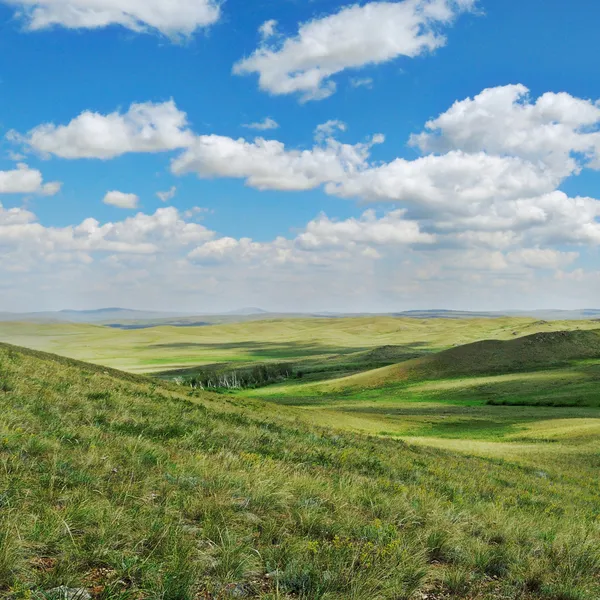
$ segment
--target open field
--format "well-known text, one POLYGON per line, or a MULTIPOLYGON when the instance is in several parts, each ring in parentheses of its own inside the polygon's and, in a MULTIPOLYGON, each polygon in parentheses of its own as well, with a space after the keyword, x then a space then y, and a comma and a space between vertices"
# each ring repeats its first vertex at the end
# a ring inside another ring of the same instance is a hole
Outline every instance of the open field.
MULTIPOLYGON (((215 363, 250 363, 273 360, 312 360, 320 366, 336 370, 340 363, 352 363, 355 358, 362 362, 361 356, 351 356, 385 346, 393 346, 397 354, 383 364, 398 363, 400 358, 408 358, 483 339, 505 340, 538 332, 598 328, 599 323, 594 321, 543 321, 519 318, 475 319, 422 319, 379 317, 364 318, 265 320, 204 327, 159 327, 150 329, 121 331, 97 325, 59 323, 55 324, 0 322, 0 341, 51 352, 132 372, 155 372, 215 363)), ((356 368, 342 369, 355 372, 365 370, 363 363, 356 368)))
POLYGON ((598 432, 592 414, 571 421, 565 412, 555 420, 547 407, 536 422, 532 407, 523 416, 524 430, 513 432, 515 448, 535 446, 538 438, 568 441, 561 452, 539 454, 534 465, 437 449, 419 437, 411 446, 397 439, 331 431, 304 422, 305 409, 189 390, 171 384, 0 345, 0 502, 0 595, 21 599, 61 585, 87 589, 98 599, 160 598, 181 600, 241 597, 317 600, 387 600, 426 598, 583 600, 600 596, 600 496, 596 479, 600 456, 590 442, 598 432))

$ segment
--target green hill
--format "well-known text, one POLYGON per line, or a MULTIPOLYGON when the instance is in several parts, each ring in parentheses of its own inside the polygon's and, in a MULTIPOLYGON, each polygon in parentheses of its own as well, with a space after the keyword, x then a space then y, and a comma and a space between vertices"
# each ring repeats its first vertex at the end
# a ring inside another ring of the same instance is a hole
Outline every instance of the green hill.
POLYGON ((566 365, 573 361, 600 358, 600 330, 576 331, 542 332, 510 340, 484 340, 452 348, 447 350, 397 364, 312 386, 310 392, 330 393, 359 388, 374 388, 400 382, 409 382, 457 377, 468 377, 532 371, 566 365))
POLYGON ((504 373, 527 371, 563 365, 574 360, 600 358, 600 330, 590 331, 564 331, 539 333, 507 341, 492 340, 477 342, 455 348, 422 359, 421 365, 415 370, 429 377, 441 377, 504 373))
POLYGON ((301 411, 217 395, 189 392, 168 383, 0 344, 0 598, 44 598, 44 592, 60 586, 85 589, 96 599, 150 599, 177 600, 243 598, 325 600, 378 600, 468 598, 475 600, 502 598, 569 600, 600 597, 599 492, 590 474, 600 465, 582 460, 567 473, 539 469, 409 446, 400 441, 340 433, 301 424, 301 411))

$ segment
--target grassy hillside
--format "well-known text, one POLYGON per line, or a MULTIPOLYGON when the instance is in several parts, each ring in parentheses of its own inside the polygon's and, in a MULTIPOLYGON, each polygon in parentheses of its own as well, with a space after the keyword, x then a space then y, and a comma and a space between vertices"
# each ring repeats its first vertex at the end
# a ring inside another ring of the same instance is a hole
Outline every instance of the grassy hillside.
POLYGON ((298 410, 221 396, 187 392, 166 383, 0 345, 0 597, 28 598, 61 585, 86 588, 96 599, 160 598, 166 600, 242 598, 356 600, 431 598, 580 600, 600 597, 600 494, 592 475, 600 466, 598 452, 579 451, 569 469, 555 469, 553 461, 533 467, 406 445, 398 440, 371 438, 303 425, 298 410))
MULTIPOLYGON (((368 388, 376 388, 400 382, 414 382, 429 380, 532 371, 566 365, 575 360, 600 359, 600 330, 590 330, 586 331, 564 331, 542 332, 510 340, 486 340, 460 346, 390 366, 319 384, 303 387, 303 394, 325 393, 329 394, 368 388)), ((300 391, 297 386, 293 391, 300 391)))
POLYGON ((550 461, 568 472, 579 453, 597 453, 600 449, 600 339, 597 330, 544 333, 503 341, 484 341, 454 348, 388 367, 365 372, 349 377, 315 383, 293 380, 264 388, 240 392, 247 397, 262 398, 281 405, 303 408, 305 420, 359 432, 395 437, 431 447, 446 448, 471 454, 494 457, 529 465, 545 464, 550 461))

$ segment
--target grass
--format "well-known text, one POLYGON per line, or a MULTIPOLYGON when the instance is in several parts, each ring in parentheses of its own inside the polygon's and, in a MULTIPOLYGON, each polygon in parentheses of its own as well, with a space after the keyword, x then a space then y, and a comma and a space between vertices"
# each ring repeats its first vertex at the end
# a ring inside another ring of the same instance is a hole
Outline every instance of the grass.
POLYGON ((600 493, 596 482, 600 466, 600 336, 595 322, 549 323, 524 319, 425 320, 382 318, 267 320, 199 328, 164 328, 124 331, 85 325, 0 324, 0 338, 96 362, 98 366, 0 345, 0 597, 28 598, 60 585, 88 588, 96 599, 220 599, 242 597, 318 600, 430 598, 558 600, 600 597, 600 493), (217 396, 173 385, 170 380, 209 369, 224 372, 262 363, 288 362, 296 376, 278 385, 217 396), (111 370, 110 366, 155 373, 161 380, 111 370))
MULTIPOLYGON (((84 587, 101 600, 144 598, 178 600, 241 597, 318 600, 394 600, 414 598, 499 598, 559 600, 600 597, 600 495, 591 475, 600 467, 598 449, 588 446, 594 431, 587 419, 579 420, 580 443, 561 455, 562 464, 543 453, 534 467, 505 459, 466 455, 393 439, 320 428, 306 422, 311 409, 280 407, 246 398, 187 391, 168 383, 0 344, 0 586, 0 596, 18 599, 36 597, 57 586, 84 587)), ((503 432, 535 441, 535 435, 563 439, 566 420, 540 424, 523 413, 523 428, 503 432)))
POLYGON ((476 342, 382 368, 332 380, 316 382, 287 382, 261 389, 243 391, 244 397, 261 398, 282 406, 300 408, 309 422, 380 436, 393 437, 422 445, 501 459, 532 466, 554 462, 557 468, 569 471, 577 459, 582 463, 577 468, 591 477, 596 477, 585 466, 600 449, 600 337, 596 331, 574 331, 570 332, 546 332, 509 340, 476 342))

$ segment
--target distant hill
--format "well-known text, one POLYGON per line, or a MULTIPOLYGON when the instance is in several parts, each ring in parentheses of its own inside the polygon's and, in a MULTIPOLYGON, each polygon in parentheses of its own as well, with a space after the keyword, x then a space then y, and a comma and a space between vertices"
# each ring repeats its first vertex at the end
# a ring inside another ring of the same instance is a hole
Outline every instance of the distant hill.
POLYGON ((519 317, 537 318, 550 321, 553 320, 587 320, 596 318, 600 318, 600 309, 561 310, 557 309, 525 310, 491 311, 465 311, 438 309, 432 310, 414 310, 392 313, 392 316, 425 319, 461 319, 484 318, 519 317))
POLYGON ((507 315, 506 313, 496 312, 485 312, 446 310, 440 309, 442 310, 413 310, 396 313, 392 313, 392 316, 408 318, 425 319, 439 319, 443 318, 448 319, 490 318, 500 318, 507 315))
POLYGON ((130 321, 161 319, 165 319, 183 316, 186 314, 182 313, 138 310, 112 307, 89 310, 71 310, 69 309, 57 311, 18 313, 0 313, 0 321, 57 322, 84 323, 100 323, 130 321))
POLYGON ((329 392, 360 388, 374 388, 397 382, 499 374, 528 371, 559 366, 577 360, 600 358, 600 330, 566 331, 537 333, 507 341, 493 340, 480 341, 460 346, 427 356, 336 380, 315 387, 320 391, 329 392))
POLYGON ((227 315, 236 315, 243 316, 258 315, 269 314, 269 312, 259 308, 253 307, 245 307, 225 313, 223 314, 227 315))
POLYGON ((19 321, 42 323, 61 322, 103 324, 126 329, 131 329, 170 325, 179 327, 229 323, 252 320, 304 318, 345 318, 386 317, 419 319, 423 320, 432 319, 495 319, 503 317, 526 317, 549 321, 558 320, 581 320, 600 319, 600 309, 562 310, 500 311, 496 312, 447 310, 443 309, 413 310, 389 313, 356 313, 316 312, 298 313, 270 312, 257 307, 245 307, 232 311, 219 313, 151 311, 113 307, 88 310, 69 310, 18 313, 0 312, 0 322, 19 321))

